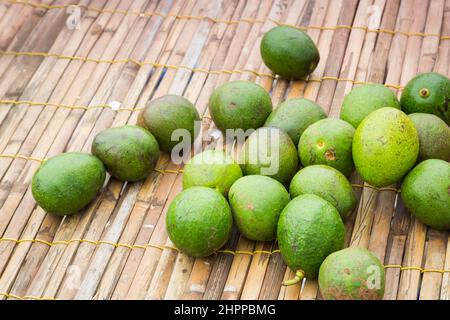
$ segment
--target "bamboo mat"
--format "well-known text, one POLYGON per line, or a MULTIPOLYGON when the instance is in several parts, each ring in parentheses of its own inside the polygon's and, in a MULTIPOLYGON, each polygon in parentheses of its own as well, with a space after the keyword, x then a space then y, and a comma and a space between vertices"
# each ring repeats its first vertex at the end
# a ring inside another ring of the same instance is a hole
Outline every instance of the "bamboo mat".
MULTIPOLYGON (((141 0, 60 0, 2 1, 0 8, 0 299, 320 299, 317 282, 308 280, 301 286, 282 287, 280 282, 294 275, 284 264, 275 244, 249 241, 235 233, 220 253, 204 259, 192 259, 173 248, 165 229, 165 215, 169 202, 181 189, 181 167, 172 164, 167 155, 162 156, 154 173, 145 182, 126 184, 110 179, 101 194, 83 213, 62 219, 46 213, 35 204, 29 187, 32 176, 42 160, 65 151, 89 151, 93 137, 102 129, 136 122, 137 111, 149 100, 169 93, 183 95, 195 104, 203 119, 203 138, 196 141, 196 147, 211 148, 221 143, 207 110, 207 101, 214 88, 227 81, 242 79, 256 82, 270 92, 275 106, 287 98, 302 96, 316 101, 333 117, 337 117, 343 97, 355 85, 368 82, 384 83, 397 92, 418 72, 436 71, 450 76, 450 0, 251 0, 182 1, 178 0, 145 1, 141 0), (261 61, 259 43, 264 32, 278 24, 293 25, 308 32, 319 47, 321 63, 307 81, 290 82, 273 77, 261 61)), ((360 201, 357 210, 345 221, 349 246, 368 247, 384 261, 387 275, 385 299, 450 299, 450 234, 428 229, 409 215, 398 196, 398 185, 378 190, 364 186, 356 174, 352 181, 360 201)))

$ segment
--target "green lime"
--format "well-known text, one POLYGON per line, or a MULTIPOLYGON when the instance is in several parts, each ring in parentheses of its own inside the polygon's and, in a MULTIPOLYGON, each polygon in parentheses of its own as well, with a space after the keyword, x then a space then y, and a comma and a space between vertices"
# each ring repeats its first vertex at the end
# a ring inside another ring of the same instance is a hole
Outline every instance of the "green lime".
POLYGON ((301 135, 308 126, 328 116, 326 114, 321 107, 308 99, 298 98, 294 98, 285 101, 278 106, 269 116, 266 120, 265 125, 267 127, 278 127, 287 133, 292 140, 295 146, 297 146, 301 135))
POLYGON ((138 117, 138 125, 150 131, 154 136, 158 142, 160 149, 166 152, 171 152, 174 147, 180 143, 186 143, 178 138, 176 130, 182 130, 187 131, 191 144, 198 134, 195 129, 196 121, 200 121, 200 117, 194 105, 184 97, 176 95, 167 95, 148 102, 144 109, 140 113, 138 117))
POLYGON ((304 132, 300 138, 298 149, 301 162, 304 166, 308 166, 316 164, 322 164, 330 166, 340 171, 346 176, 350 176, 354 169, 352 157, 352 142, 355 129, 348 123, 339 119, 328 118, 316 122, 308 127, 304 132))
POLYGON ((450 125, 450 79, 438 73, 432 72, 419 74, 408 82, 404 89, 400 100, 402 109, 406 114, 417 113, 426 113, 433 114, 439 117, 447 123, 447 125, 450 125))
POLYGON ((215 189, 226 196, 232 184, 243 175, 240 166, 235 162, 231 156, 220 150, 208 150, 194 156, 186 165, 184 168, 183 181, 183 188, 186 189, 195 186, 200 186, 209 187, 215 189))
POLYGON ((316 46, 310 37, 304 32, 296 28, 285 26, 277 26, 268 31, 264 36, 261 42, 260 49, 261 55, 264 62, 269 69, 276 74, 289 79, 300 79, 308 75, 314 71, 318 64, 320 59, 320 55, 316 46))
POLYGON ((366 84, 353 88, 350 92, 344 99, 340 113, 340 118, 357 128, 363 119, 372 112, 384 107, 390 107, 400 109, 400 104, 394 92, 383 85, 379 84, 366 84))

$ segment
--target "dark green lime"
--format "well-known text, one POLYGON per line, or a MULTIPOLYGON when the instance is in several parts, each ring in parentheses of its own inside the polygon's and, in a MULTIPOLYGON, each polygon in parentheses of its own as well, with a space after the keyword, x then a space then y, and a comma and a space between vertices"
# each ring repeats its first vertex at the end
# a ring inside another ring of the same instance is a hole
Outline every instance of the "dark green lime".
POLYGON ((444 121, 435 115, 423 113, 415 113, 408 115, 415 125, 419 138, 419 160, 434 159, 439 159, 448 161, 450 157, 450 129, 444 121))
POLYGON ((439 117, 447 123, 450 126, 450 79, 438 73, 432 72, 427 73, 423 73, 416 76, 408 82, 403 91, 400 100, 402 109, 406 114, 417 113, 426 113, 433 114, 439 117))
POLYGON ((148 102, 146 106, 140 113, 138 119, 138 125, 149 130, 154 136, 158 142, 160 149, 166 152, 170 152, 178 144, 185 141, 176 134, 173 138, 172 134, 178 130, 188 131, 189 139, 192 144, 198 134, 195 125, 196 121, 200 121, 200 117, 194 105, 184 97, 176 95, 167 95, 148 102))
POLYGON ((385 86, 380 84, 365 84, 352 89, 349 94, 345 96, 340 113, 340 118, 357 128, 363 119, 372 112, 384 107, 390 107, 400 109, 400 104, 394 92, 385 86))
POLYGON ((404 204, 415 217, 423 223, 437 230, 446 230, 450 229, 450 164, 446 161, 435 159, 430 159, 424 161, 419 164, 407 175, 402 184, 401 190, 401 194, 404 204))

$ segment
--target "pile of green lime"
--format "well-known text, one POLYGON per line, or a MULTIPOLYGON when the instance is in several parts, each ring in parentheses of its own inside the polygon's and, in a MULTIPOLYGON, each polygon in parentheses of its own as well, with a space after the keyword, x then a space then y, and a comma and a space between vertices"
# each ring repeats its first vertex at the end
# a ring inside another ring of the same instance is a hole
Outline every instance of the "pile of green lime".
MULTIPOLYGON (((214 91, 209 100, 209 111, 216 126, 225 137, 225 143, 242 141, 239 157, 219 148, 194 155, 184 167, 183 189, 170 203, 166 216, 167 235, 179 250, 193 257, 204 257, 215 253, 229 241, 234 223, 243 237, 258 241, 277 240, 281 254, 288 267, 295 271, 295 277, 283 284, 290 285, 301 282, 303 278, 318 278, 320 291, 324 299, 382 299, 384 291, 385 278, 383 265, 374 254, 362 248, 345 248, 345 219, 355 211, 357 199, 349 180, 355 170, 364 182, 376 188, 385 187, 402 181, 401 196, 405 205, 416 218, 433 229, 450 230, 450 142, 449 119, 450 79, 436 73, 425 73, 413 78, 406 86, 399 101, 391 90, 379 84, 356 86, 344 99, 339 119, 326 118, 326 113, 315 102, 300 98, 286 100, 273 111, 270 94, 262 87, 248 81, 236 81, 223 84, 214 91)), ((184 133, 188 134, 187 153, 198 134, 196 126, 200 117, 194 105, 182 96, 168 95, 149 102, 139 115, 138 126, 129 125, 105 130, 97 134, 92 145, 92 154, 71 152, 56 156, 44 162, 34 175, 32 183, 33 196, 44 210, 59 215, 73 214, 88 205, 102 188, 107 173, 122 181, 136 181, 148 178, 155 167, 161 150, 174 154, 184 133)), ((319 51, 306 33, 295 28, 279 26, 266 33, 261 44, 261 53, 264 63, 275 73, 288 79, 299 79, 313 72, 319 62, 319 51)))

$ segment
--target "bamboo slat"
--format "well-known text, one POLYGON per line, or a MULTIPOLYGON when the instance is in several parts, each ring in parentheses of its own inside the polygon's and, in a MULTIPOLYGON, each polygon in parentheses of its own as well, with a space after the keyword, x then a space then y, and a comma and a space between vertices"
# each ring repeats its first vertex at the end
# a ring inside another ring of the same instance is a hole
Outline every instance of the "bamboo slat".
MULTIPOLYGON (((182 95, 194 103, 202 118, 202 134, 194 143, 194 150, 225 148, 236 156, 241 146, 226 145, 208 114, 208 99, 214 89, 225 82, 239 79, 256 82, 270 92, 274 107, 287 98, 304 97, 318 102, 331 117, 338 117, 341 103, 353 86, 363 83, 384 83, 397 93, 418 72, 436 71, 448 76, 450 72, 450 0, 288 0, 223 1, 139 0, 49 0, 19 1, 1 0, 0 6, 0 143, 0 299, 321 299, 316 280, 305 279, 302 285, 284 287, 280 283, 295 276, 284 264, 275 242, 251 242, 234 230, 223 251, 204 259, 194 259, 175 250, 166 232, 165 215, 172 198, 181 191, 182 167, 171 162, 169 155, 161 155, 156 170, 144 182, 122 183, 110 177, 98 197, 80 214, 63 218, 47 214, 35 204, 29 186, 40 161, 64 151, 89 151, 94 135, 106 128, 136 123, 137 109, 143 108, 148 100, 170 93, 182 95), (318 46, 321 56, 319 65, 307 81, 289 81, 272 76, 260 57, 259 44, 265 31, 279 24, 291 25, 306 31, 318 46), (66 26, 71 4, 79 5, 81 22, 77 30, 66 26), (119 112, 110 106, 118 104, 119 112)), ((379 190, 366 186, 355 173, 351 179, 360 204, 345 221, 348 245, 367 247, 387 265, 385 299, 450 299, 450 233, 429 229, 412 217, 402 203, 398 184, 379 190)))

